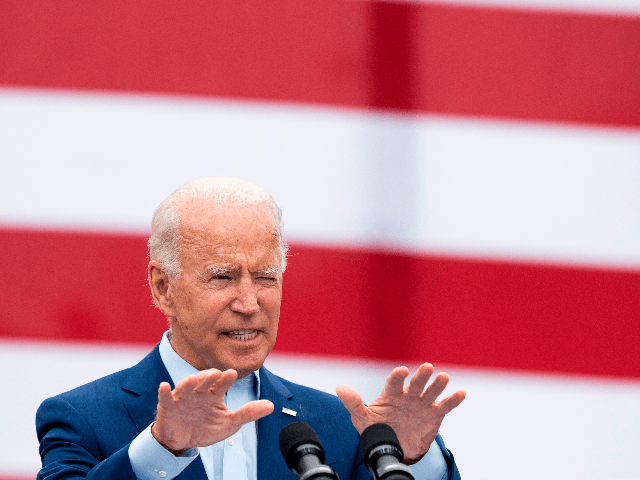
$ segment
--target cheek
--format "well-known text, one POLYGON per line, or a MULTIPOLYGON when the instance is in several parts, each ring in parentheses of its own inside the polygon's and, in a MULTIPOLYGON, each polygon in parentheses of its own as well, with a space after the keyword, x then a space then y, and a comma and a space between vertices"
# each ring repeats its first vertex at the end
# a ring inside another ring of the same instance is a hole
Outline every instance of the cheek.
POLYGON ((173 300, 176 305, 180 308, 185 309, 189 309, 197 298, 194 294, 193 289, 187 286, 183 286, 180 288, 176 288, 173 292, 173 300))
POLYGON ((281 292, 276 290, 270 290, 265 292, 261 297, 261 302, 264 308, 272 314, 278 314, 280 309, 281 301, 281 292))
POLYGON ((222 302, 213 292, 205 291, 193 288, 185 288, 175 292, 174 299, 178 313, 183 321, 196 322, 200 321, 219 309, 222 302))

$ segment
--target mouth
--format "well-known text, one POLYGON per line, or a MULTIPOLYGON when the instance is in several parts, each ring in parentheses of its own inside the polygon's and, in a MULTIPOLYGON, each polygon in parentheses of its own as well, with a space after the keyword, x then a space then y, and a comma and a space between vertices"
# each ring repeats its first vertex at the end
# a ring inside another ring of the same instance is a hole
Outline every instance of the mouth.
POLYGON ((234 330, 236 331, 225 332, 225 335, 229 337, 234 340, 241 341, 248 341, 256 338, 258 334, 258 330, 234 330))

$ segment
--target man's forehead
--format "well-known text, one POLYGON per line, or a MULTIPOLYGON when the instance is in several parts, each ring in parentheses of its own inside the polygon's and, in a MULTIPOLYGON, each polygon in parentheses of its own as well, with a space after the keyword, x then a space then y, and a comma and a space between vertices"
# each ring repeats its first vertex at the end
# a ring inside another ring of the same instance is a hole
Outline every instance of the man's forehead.
POLYGON ((248 232, 260 232, 278 237, 278 227, 271 211, 266 204, 253 204, 247 205, 229 204, 219 205, 199 200, 189 200, 176 209, 180 219, 180 235, 187 233, 209 235, 241 236, 248 232))
POLYGON ((200 264, 216 261, 235 262, 240 261, 240 257, 251 256, 251 264, 260 263, 279 263, 279 234, 268 206, 262 204, 248 205, 213 205, 200 201, 186 202, 179 211, 181 218, 179 234, 180 255, 185 261, 189 259, 200 264))
POLYGON ((210 245, 211 248, 206 248, 207 255, 211 257, 211 263, 220 264, 226 263, 227 264, 237 263, 247 256, 251 256, 255 260, 263 263, 276 262, 280 251, 277 244, 271 242, 267 244, 261 243, 246 246, 241 244, 240 246, 232 245, 225 248, 217 245, 210 245))
POLYGON ((206 248, 209 254, 230 255, 241 252, 247 253, 252 252, 266 254, 269 250, 279 251, 279 239, 277 231, 270 228, 262 228, 255 226, 245 228, 224 224, 211 227, 196 225, 185 225, 179 232, 179 242, 181 248, 206 248))
POLYGON ((259 217, 266 222, 275 223, 272 212, 267 205, 262 203, 250 204, 239 204, 232 202, 222 204, 216 203, 210 200, 196 198, 185 200, 176 206, 176 210, 180 216, 183 223, 187 224, 198 225, 207 222, 218 222, 222 219, 226 220, 235 219, 240 220, 259 217))

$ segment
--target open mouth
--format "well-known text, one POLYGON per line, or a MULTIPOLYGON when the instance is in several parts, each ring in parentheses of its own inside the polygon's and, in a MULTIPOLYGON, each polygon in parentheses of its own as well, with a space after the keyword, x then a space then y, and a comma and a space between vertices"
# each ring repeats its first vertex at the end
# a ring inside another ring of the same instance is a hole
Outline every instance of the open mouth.
POLYGON ((225 332, 231 339, 242 341, 246 341, 254 339, 258 334, 258 330, 237 330, 235 331, 225 332))

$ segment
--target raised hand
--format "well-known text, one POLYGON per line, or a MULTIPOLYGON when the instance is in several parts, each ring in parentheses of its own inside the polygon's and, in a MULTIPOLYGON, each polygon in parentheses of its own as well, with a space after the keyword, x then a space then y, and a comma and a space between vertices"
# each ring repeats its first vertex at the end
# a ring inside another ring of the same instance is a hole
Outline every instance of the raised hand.
POLYGON ((245 424, 263 417, 271 413, 274 407, 269 400, 258 400, 249 402, 235 411, 228 410, 224 402, 224 396, 238 376, 235 370, 220 371, 216 369, 209 369, 190 376, 180 381, 172 392, 169 383, 161 382, 158 393, 158 406, 156 420, 151 431, 158 442, 178 457, 190 448, 207 446, 228 438, 235 433, 245 424))
POLYGON ((405 455, 405 463, 410 464, 420 460, 436 437, 440 426, 445 416, 462 402, 466 395, 464 391, 458 391, 436 404, 436 399, 444 390, 449 380, 447 373, 439 373, 431 384, 425 388, 434 371, 432 364, 426 363, 421 365, 411 379, 408 386, 403 385, 409 374, 407 367, 397 367, 390 373, 380 396, 367 407, 363 402, 361 397, 353 388, 340 384, 335 391, 351 415, 352 421, 359 434, 372 423, 386 423, 395 430, 405 455))

